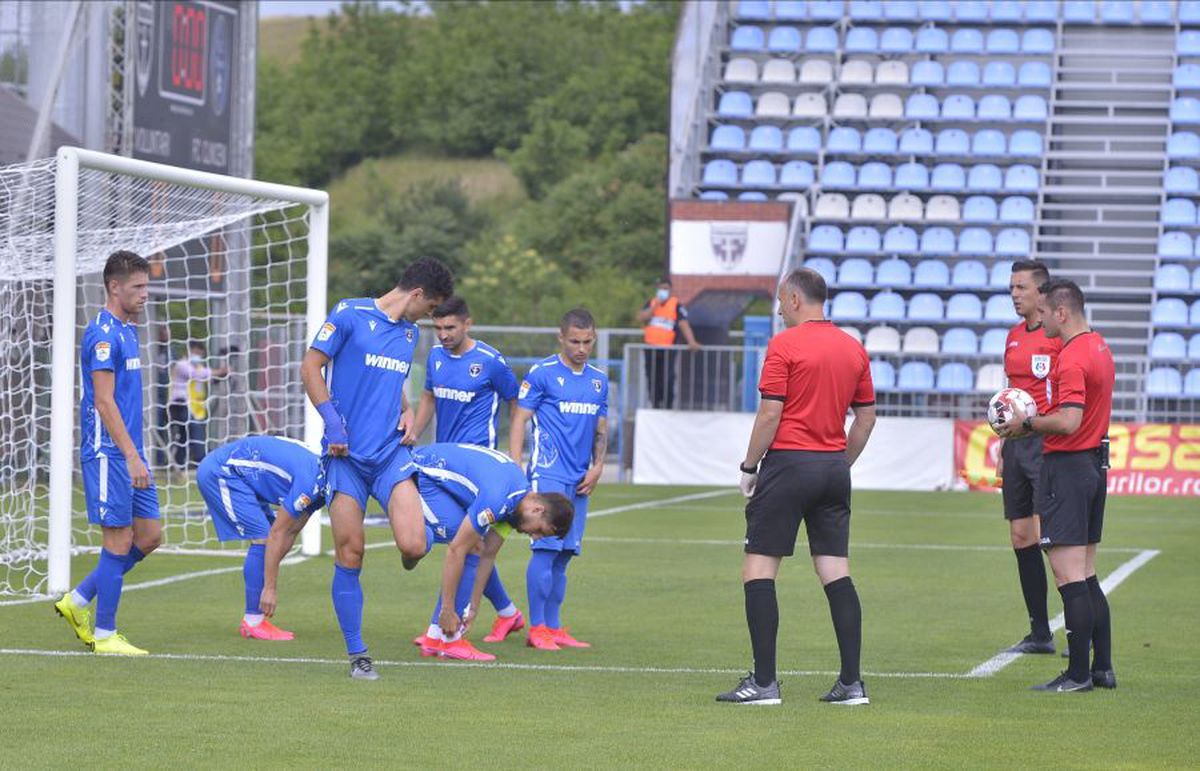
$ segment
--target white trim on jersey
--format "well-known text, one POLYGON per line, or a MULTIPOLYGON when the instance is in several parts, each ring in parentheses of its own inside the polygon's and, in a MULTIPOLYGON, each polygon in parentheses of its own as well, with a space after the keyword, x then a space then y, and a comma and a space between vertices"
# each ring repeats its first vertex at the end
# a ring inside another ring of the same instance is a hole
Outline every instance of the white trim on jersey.
POLYGON ((102 454, 98 456, 99 462, 99 502, 108 502, 108 481, 109 461, 107 456, 102 454))
POLYGON ((488 448, 495 449, 497 445, 497 421, 499 402, 499 395, 497 391, 493 390, 492 405, 488 421, 488 448))
POLYGON ((477 445, 462 443, 458 443, 456 446, 463 449, 486 454, 494 460, 502 464, 512 462, 510 458, 506 455, 493 448, 484 447, 477 445))
POLYGON ((430 466, 423 466, 419 464, 415 464, 419 472, 433 478, 456 482, 462 485, 472 493, 477 495, 479 491, 478 487, 470 480, 466 477, 460 474, 441 468, 430 466))
POLYGON ((261 461, 246 459, 241 459, 231 458, 226 461, 226 465, 241 467, 252 468, 270 472, 290 483, 293 480, 291 474, 276 465, 261 461))
POLYGON ((533 430, 532 435, 533 448, 531 454, 529 472, 531 477, 536 474, 540 441, 540 428, 536 410, 532 415, 533 430))
POLYGON ((245 535, 244 527, 240 522, 234 510, 230 493, 225 480, 218 478, 218 483, 221 495, 221 498, 226 514, 240 535, 245 535))
POLYGON ((93 451, 99 451, 101 445, 102 431, 101 420, 97 409, 94 407, 92 408, 93 420, 95 426, 93 444, 93 451))
POLYGON ((424 518, 429 524, 434 525, 441 524, 423 497, 419 497, 424 517, 424 518))

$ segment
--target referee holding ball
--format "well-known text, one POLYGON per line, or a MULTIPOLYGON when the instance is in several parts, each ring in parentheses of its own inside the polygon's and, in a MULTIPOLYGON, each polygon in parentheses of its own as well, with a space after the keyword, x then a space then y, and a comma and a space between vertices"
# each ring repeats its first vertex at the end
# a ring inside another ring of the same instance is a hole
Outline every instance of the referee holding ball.
POLYGON ((740 704, 773 705, 782 703, 776 675, 776 641, 779 618, 775 582, 782 558, 793 554, 801 521, 805 524, 814 568, 827 596, 841 657, 841 674, 823 701, 846 705, 870 703, 859 670, 861 639, 861 605, 849 572, 850 468, 864 448, 875 423, 874 393, 868 357, 863 346, 823 317, 823 306, 828 294, 824 279, 815 271, 802 267, 790 273, 778 287, 779 312, 787 328, 768 344, 759 385, 761 401, 742 466, 741 491, 747 496, 745 553, 742 572, 746 612, 755 669, 732 690, 718 695, 717 701, 740 704), (847 408, 853 409, 854 419, 848 434, 844 431, 847 408))

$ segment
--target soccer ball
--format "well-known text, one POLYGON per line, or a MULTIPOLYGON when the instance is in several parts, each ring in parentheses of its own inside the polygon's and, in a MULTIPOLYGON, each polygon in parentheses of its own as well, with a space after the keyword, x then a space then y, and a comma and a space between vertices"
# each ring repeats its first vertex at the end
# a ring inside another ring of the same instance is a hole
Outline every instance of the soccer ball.
POLYGON ((1022 410, 1027 418, 1037 414, 1036 401, 1025 391, 1018 388, 1004 388, 991 397, 988 404, 987 419, 992 429, 998 433, 1000 428, 1008 423, 1013 417, 1013 405, 1019 403, 1022 410))

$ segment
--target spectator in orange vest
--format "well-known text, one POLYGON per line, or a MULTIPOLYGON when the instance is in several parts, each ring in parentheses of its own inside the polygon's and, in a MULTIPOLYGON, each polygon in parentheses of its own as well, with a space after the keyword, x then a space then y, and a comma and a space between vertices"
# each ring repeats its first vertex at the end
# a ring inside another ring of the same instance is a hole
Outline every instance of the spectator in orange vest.
POLYGON ((652 406, 657 409, 672 409, 674 398, 677 351, 672 348, 681 332, 689 350, 699 350, 701 346, 697 341, 689 322, 686 307, 671 292, 671 282, 664 278, 657 285, 655 296, 647 302, 638 314, 638 320, 644 324, 644 343, 659 348, 645 351, 646 373, 652 406))

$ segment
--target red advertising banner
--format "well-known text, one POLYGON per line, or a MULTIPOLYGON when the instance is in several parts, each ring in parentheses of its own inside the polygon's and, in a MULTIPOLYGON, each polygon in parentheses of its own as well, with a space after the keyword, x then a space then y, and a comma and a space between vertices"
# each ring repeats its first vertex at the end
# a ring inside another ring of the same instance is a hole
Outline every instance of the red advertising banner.
MULTIPOLYGON (((1110 494, 1200 496, 1200 425, 1113 423, 1110 427, 1110 469, 1108 475, 1108 490, 1110 494)), ((999 439, 986 422, 960 421, 955 422, 954 439, 955 466, 961 479, 973 490, 997 490, 996 466, 999 439)))

